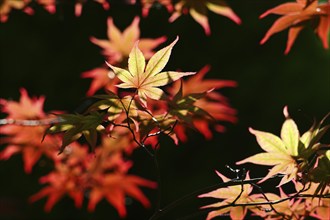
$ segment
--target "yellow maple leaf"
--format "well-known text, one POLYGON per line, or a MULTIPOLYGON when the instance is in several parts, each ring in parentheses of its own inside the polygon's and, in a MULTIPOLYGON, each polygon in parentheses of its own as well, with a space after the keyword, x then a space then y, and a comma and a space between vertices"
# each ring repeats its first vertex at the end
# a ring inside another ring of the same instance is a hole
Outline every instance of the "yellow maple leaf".
POLYGON ((274 166, 269 172, 260 182, 262 182, 266 180, 274 175, 281 173, 286 175, 282 179, 279 185, 285 184, 295 178, 297 174, 298 170, 298 166, 296 160, 295 160, 298 155, 298 148, 300 140, 300 135, 297 126, 293 120, 289 117, 288 113, 287 106, 286 106, 283 111, 286 118, 281 130, 281 138, 273 134, 266 132, 255 130, 249 127, 249 131, 256 136, 257 141, 260 146, 265 152, 254 155, 236 163, 237 164, 242 164, 248 162, 261 165, 274 166))
POLYGON ((168 84, 179 79, 184 76, 191 75, 195 74, 195 72, 181 72, 169 71, 161 72, 167 63, 171 54, 172 49, 178 40, 178 36, 171 44, 165 47, 154 54, 150 59, 146 65, 145 57, 142 52, 139 48, 137 42, 131 51, 129 55, 128 70, 113 66, 106 62, 109 67, 113 70, 116 75, 123 83, 116 85, 120 88, 124 88, 137 89, 137 93, 139 98, 145 106, 146 104, 147 97, 152 99, 157 100, 161 99, 164 94, 164 91, 158 87, 167 85, 168 84))

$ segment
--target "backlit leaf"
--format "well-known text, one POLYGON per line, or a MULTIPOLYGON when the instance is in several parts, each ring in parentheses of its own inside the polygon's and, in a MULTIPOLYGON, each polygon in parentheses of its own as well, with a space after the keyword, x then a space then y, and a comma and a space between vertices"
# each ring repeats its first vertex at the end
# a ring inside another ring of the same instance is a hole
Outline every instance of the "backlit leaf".
POLYGON ((167 63, 171 54, 171 51, 173 47, 178 40, 178 36, 170 45, 164 48, 157 52, 151 57, 144 70, 145 60, 141 52, 138 47, 138 44, 136 43, 130 54, 129 65, 129 71, 112 65, 108 63, 107 64, 115 73, 118 77, 123 83, 116 85, 121 88, 133 88, 137 89, 138 96, 142 103, 146 106, 147 99, 148 97, 155 100, 158 100, 162 98, 164 94, 163 90, 157 87, 166 85, 181 78, 181 77, 196 74, 193 72, 176 72, 170 71, 164 72, 160 72, 165 66, 167 63))
POLYGON ((304 27, 306 27, 308 23, 305 21, 311 21, 317 24, 315 28, 315 31, 318 35, 322 41, 324 48, 328 48, 328 37, 330 24, 329 20, 330 16, 330 3, 319 3, 319 0, 306 1, 296 0, 296 3, 284 3, 273 8, 268 10, 259 17, 262 18, 270 14, 277 14, 282 16, 276 20, 260 42, 260 44, 263 44, 274 34, 289 28, 289 32, 285 54, 288 54, 292 46, 298 35, 304 27))

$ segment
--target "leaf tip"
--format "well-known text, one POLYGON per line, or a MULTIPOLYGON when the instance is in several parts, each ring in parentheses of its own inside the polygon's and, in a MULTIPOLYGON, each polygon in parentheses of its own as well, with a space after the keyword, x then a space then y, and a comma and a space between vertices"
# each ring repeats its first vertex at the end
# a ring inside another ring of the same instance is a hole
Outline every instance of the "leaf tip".
POLYGON ((179 39, 179 38, 178 34, 175 39, 172 43, 174 46, 176 44, 179 39))
POLYGON ((108 27, 110 27, 114 25, 113 23, 113 19, 114 18, 110 17, 107 19, 107 23, 108 27))
POLYGON ((106 65, 112 69, 113 69, 113 66, 109 63, 106 61, 105 60, 106 65))
POLYGON ((254 134, 255 132, 255 130, 251 127, 248 128, 248 129, 250 133, 254 134))
POLYGON ((136 25, 140 22, 140 17, 139 16, 135 16, 132 23, 136 25))
POLYGON ((259 19, 262 19, 268 15, 270 13, 267 11, 265 12, 259 16, 259 19))
POLYGON ((288 106, 286 105, 283 109, 283 113, 285 117, 286 118, 290 118, 288 110, 288 106))
POLYGON ((262 45, 266 42, 268 38, 266 38, 266 36, 258 43, 261 45, 262 45))

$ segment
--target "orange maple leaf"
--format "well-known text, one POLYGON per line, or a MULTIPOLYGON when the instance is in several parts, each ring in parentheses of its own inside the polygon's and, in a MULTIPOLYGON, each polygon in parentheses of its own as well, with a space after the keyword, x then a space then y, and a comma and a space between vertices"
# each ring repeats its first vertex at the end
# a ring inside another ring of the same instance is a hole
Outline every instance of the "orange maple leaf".
POLYGON ((225 16, 234 21, 235 23, 240 24, 241 22, 240 18, 234 13, 232 9, 228 6, 224 0, 180 0, 179 2, 174 5, 175 12, 174 12, 170 18, 170 22, 172 22, 178 18, 182 13, 186 13, 188 11, 195 21, 196 21, 202 26, 204 30, 206 35, 210 35, 211 33, 207 16, 207 11, 209 10, 217 14, 225 16))
POLYGON ((140 19, 139 17, 135 17, 133 21, 129 27, 128 27, 122 32, 115 26, 112 18, 108 18, 107 22, 108 26, 108 33, 107 31, 108 38, 107 40, 103 39, 98 39, 94 37, 90 38, 91 42, 99 46, 103 49, 103 53, 107 58, 108 63, 115 65, 121 65, 122 63, 126 63, 126 59, 128 58, 129 54, 135 43, 138 39, 140 42, 140 48, 144 53, 146 58, 150 58, 154 53, 152 50, 158 46, 166 40, 166 37, 162 37, 154 39, 146 38, 139 39, 140 35, 139 23, 140 19))
MULTIPOLYGON (((42 143, 43 136, 48 126, 43 125, 35 126, 25 126, 10 124, 1 126, 0 133, 6 136, 1 137, 1 142, 8 145, 4 149, 0 154, 0 159, 5 160, 9 159, 14 154, 21 152, 23 157, 24 165, 24 169, 26 173, 31 173, 32 168, 42 155, 44 154, 53 159, 59 146, 60 140, 59 136, 47 136, 42 143)), ((26 90, 24 89, 20 89, 21 96, 19 102, 0 99, 1 111, 8 114, 7 119, 14 120, 30 120, 49 119, 54 118, 54 116, 46 115, 43 110, 43 106, 45 98, 42 96, 38 98, 30 98, 26 90)))
POLYGON ((123 83, 116 85, 120 88, 130 88, 137 89, 138 96, 144 105, 146 106, 147 97, 152 98, 150 99, 158 100, 162 98, 164 94, 164 91, 156 87, 164 86, 168 84, 181 78, 181 77, 195 74, 195 72, 179 72, 169 71, 161 72, 167 63, 171 54, 172 49, 178 40, 178 36, 171 44, 164 48, 160 50, 152 56, 146 65, 145 57, 142 52, 139 48, 137 42, 131 51, 129 55, 128 70, 113 66, 107 62, 107 65, 114 71, 116 75, 123 83))
POLYGON ((21 96, 19 102, 13 101, 9 101, 4 99, 0 99, 1 111, 8 114, 7 118, 20 119, 36 119, 45 117, 45 114, 43 110, 44 100, 45 102, 45 97, 43 96, 36 98, 37 97, 30 98, 26 90, 27 89, 21 88, 20 91, 21 96))
POLYGON ((121 217, 125 217, 126 213, 125 200, 126 195, 130 196, 140 202, 146 207, 150 207, 150 202, 139 188, 140 186, 152 188, 156 188, 156 183, 134 175, 127 174, 127 172, 132 165, 131 161, 124 160, 121 151, 117 151, 123 147, 124 142, 107 142, 105 136, 100 147, 95 150, 95 154, 88 153, 87 147, 74 142, 69 145, 60 156, 61 160, 57 160, 55 164, 56 170, 39 179, 41 183, 48 184, 42 189, 30 197, 30 202, 34 202, 44 197, 48 197, 45 206, 45 211, 49 212, 60 199, 68 194, 75 202, 75 206, 79 209, 82 205, 84 196, 87 191, 89 192, 88 210, 93 211, 98 203, 104 198, 113 206, 115 207, 121 217), (119 146, 112 146, 114 144, 119 146))
POLYGON ((268 31, 260 42, 260 44, 263 44, 274 34, 289 28, 288 39, 286 49, 284 53, 288 54, 291 48, 297 37, 303 28, 307 26, 307 21, 313 21, 317 23, 315 30, 318 35, 322 41, 324 48, 328 49, 328 38, 330 26, 330 2, 318 4, 318 0, 297 0, 294 2, 284 3, 273 8, 268 10, 259 17, 262 18, 270 14, 283 15, 277 19, 268 31))
POLYGON ((97 203, 103 198, 104 198, 116 208, 121 218, 126 217, 125 198, 126 194, 141 202, 144 207, 150 207, 150 203, 138 187, 138 186, 142 186, 152 188, 156 188, 156 183, 154 182, 143 179, 137 176, 118 173, 109 174, 103 175, 97 178, 98 184, 97 186, 93 187, 90 193, 90 199, 88 205, 88 210, 93 211, 97 203))

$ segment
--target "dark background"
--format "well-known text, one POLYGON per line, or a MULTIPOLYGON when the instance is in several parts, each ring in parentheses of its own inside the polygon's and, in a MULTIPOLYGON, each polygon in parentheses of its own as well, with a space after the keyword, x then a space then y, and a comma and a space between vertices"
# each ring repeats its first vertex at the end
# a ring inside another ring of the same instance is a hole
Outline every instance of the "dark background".
MULTIPOLYGON (((264 45, 258 44, 277 16, 270 16, 261 20, 257 19, 264 11, 286 1, 274 0, 251 0, 243 1, 227 1, 243 22, 240 26, 228 19, 209 11, 209 21, 212 32, 211 36, 205 36, 203 28, 189 16, 182 16, 173 23, 168 23, 169 13, 163 7, 153 7, 148 17, 140 19, 141 38, 167 36, 168 40, 162 47, 174 40, 175 36, 180 36, 180 40, 174 48, 166 69, 188 71, 198 71, 207 63, 213 67, 206 77, 236 80, 239 87, 221 90, 229 99, 233 107, 238 110, 238 124, 227 124, 227 132, 223 134, 215 134, 211 141, 206 141, 200 134, 192 132, 188 143, 177 146, 165 138, 162 143, 159 158, 161 178, 162 207, 180 197, 197 190, 221 182, 213 170, 218 170, 231 179, 235 176, 224 166, 228 164, 235 168, 235 162, 261 151, 254 138, 248 131, 248 127, 271 132, 278 135, 284 119, 282 112, 283 106, 288 105, 290 113, 299 126, 301 133, 308 129, 314 117, 319 120, 330 110, 330 51, 323 49, 321 42, 310 28, 303 30, 287 56, 283 54, 287 38, 287 31, 276 34, 264 45)), ((46 95, 45 111, 58 110, 73 112, 81 106, 90 83, 90 79, 81 79, 80 74, 103 64, 104 59, 100 54, 100 48, 92 44, 88 38, 92 36, 106 40, 106 19, 109 15, 114 18, 115 25, 123 30, 128 26, 136 15, 141 15, 140 5, 126 5, 120 1, 110 1, 111 7, 109 11, 104 11, 101 5, 93 1, 86 1, 81 17, 74 17, 72 4, 68 2, 58 5, 58 13, 51 15, 39 6, 35 5, 35 15, 30 16, 14 9, 6 23, 0 23, 0 98, 19 100, 19 88, 25 87, 32 96, 46 95)), ((7 161, 0 161, 0 219, 96 219, 118 219, 115 209, 104 200, 98 204, 94 213, 87 213, 85 203, 83 210, 76 209, 71 199, 65 198, 55 205, 51 213, 45 214, 43 210, 45 199, 32 204, 27 203, 27 198, 39 190, 38 178, 48 172, 50 168, 41 163, 35 167, 31 175, 25 175, 20 154, 7 161)), ((150 179, 157 180, 153 160, 140 148, 131 156, 135 163, 131 173, 150 179)), ((197 211, 201 201, 194 198, 184 203, 167 215, 164 219, 174 219, 191 215, 197 211)), ((128 199, 128 219, 146 219, 154 213, 152 209, 146 210, 137 202, 128 199)), ((268 169, 246 164, 245 168, 249 169, 252 177, 264 176, 268 169)), ((145 190, 152 203, 156 204, 157 192, 152 190, 145 190)), ((203 219, 204 213, 187 219, 203 219)))

